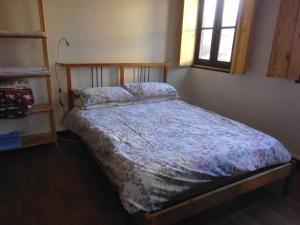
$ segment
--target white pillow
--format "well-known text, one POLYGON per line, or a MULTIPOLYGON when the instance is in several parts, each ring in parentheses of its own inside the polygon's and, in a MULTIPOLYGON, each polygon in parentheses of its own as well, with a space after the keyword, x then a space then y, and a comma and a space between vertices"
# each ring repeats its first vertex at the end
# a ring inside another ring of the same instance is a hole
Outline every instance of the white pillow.
POLYGON ((124 86, 126 90, 127 90, 134 96, 139 99, 156 98, 160 98, 165 97, 175 99, 175 98, 179 98, 179 96, 175 88, 172 86, 166 83, 158 82, 147 82, 143 83, 129 83, 124 86))
MULTIPOLYGON (((121 87, 115 86, 111 86, 113 87, 105 87, 89 88, 81 90, 76 90, 72 92, 77 94, 74 95, 79 95, 81 109, 89 109, 100 108, 124 103, 133 102, 136 98, 128 92, 128 91, 121 87)), ((75 99, 74 104, 74 105, 78 106, 79 105, 79 101, 75 99)))

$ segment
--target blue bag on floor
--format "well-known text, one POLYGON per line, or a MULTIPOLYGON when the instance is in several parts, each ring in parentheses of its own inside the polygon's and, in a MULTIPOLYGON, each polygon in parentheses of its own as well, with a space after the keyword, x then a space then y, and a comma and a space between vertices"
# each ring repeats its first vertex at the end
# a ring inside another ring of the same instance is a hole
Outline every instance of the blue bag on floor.
POLYGON ((12 133, 2 134, 0 136, 0 151, 10 150, 13 149, 17 149, 21 147, 22 145, 21 138, 18 132, 10 132, 12 133))

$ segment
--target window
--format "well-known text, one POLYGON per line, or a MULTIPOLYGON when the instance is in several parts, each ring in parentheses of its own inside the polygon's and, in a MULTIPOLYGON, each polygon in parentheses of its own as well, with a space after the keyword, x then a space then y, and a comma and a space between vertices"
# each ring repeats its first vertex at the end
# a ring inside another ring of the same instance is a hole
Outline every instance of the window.
POLYGON ((199 6, 198 21, 196 45, 195 53, 194 58, 194 64, 197 65, 230 70, 233 56, 233 50, 236 30, 237 22, 240 0, 199 0, 199 6))
POLYGON ((224 68, 232 74, 239 75, 245 74, 247 70, 247 64, 251 41, 252 28, 254 23, 255 11, 257 0, 242 0, 238 1, 228 0, 183 0, 182 27, 180 49, 179 66, 184 67, 198 65, 214 67, 218 66, 223 71, 224 68), (208 9, 204 20, 203 22, 205 8, 208 9), (200 46, 203 51, 200 52, 200 46), (197 19, 199 24, 197 27, 197 19), (208 5, 205 6, 206 1, 208 5), (201 35, 203 30, 203 35, 201 35))

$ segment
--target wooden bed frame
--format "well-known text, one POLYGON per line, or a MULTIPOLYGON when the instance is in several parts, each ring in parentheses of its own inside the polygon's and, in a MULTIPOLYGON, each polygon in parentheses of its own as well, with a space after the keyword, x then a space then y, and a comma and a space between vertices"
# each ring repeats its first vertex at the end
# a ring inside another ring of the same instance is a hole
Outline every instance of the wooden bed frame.
MULTIPOLYGON (((140 212, 133 215, 135 220, 141 225, 166 225, 174 223, 180 220, 201 212, 229 200, 237 197, 251 191, 265 186, 279 180, 284 180, 284 184, 283 193, 286 194, 288 193, 290 179, 294 166, 293 161, 273 167, 264 169, 254 173, 249 174, 249 175, 217 188, 213 188, 201 194, 182 200, 155 212, 140 212)), ((168 63, 88 63, 84 64, 78 63, 76 64, 64 64, 66 69, 69 100, 69 106, 72 107, 72 69, 81 68, 91 68, 91 71, 101 69, 105 67, 119 68, 119 81, 120 85, 124 85, 125 77, 125 68, 131 68, 135 67, 140 68, 140 76, 144 76, 146 70, 149 70, 153 67, 158 67, 162 69, 163 82, 167 82, 168 63)), ((96 160, 100 167, 103 169, 101 164, 96 160)), ((89 152, 95 157, 93 151, 89 152)), ((94 76, 93 71, 91 76, 94 76)), ((95 75, 98 76, 98 71, 95 75)))
POLYGON ((168 67, 168 63, 75 63, 71 64, 61 64, 66 68, 67 80, 67 86, 68 94, 69 108, 72 108, 72 69, 80 68, 84 68, 91 69, 91 74, 90 74, 94 80, 94 76, 98 81, 99 74, 101 77, 101 86, 103 86, 102 73, 102 69, 105 68, 118 68, 119 70, 119 83, 122 87, 123 86, 125 81, 125 69, 128 68, 138 68, 138 75, 140 76, 141 80, 142 81, 146 81, 146 77, 147 77, 149 81, 150 72, 151 68, 161 68, 162 70, 162 81, 166 83, 167 81, 168 67), (100 70, 100 75, 99 72, 99 68, 100 70))

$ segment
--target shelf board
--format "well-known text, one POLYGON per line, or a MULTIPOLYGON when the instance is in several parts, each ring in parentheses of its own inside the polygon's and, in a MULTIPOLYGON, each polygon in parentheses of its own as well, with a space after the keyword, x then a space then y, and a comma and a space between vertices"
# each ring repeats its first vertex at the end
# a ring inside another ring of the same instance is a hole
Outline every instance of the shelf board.
POLYGON ((45 133, 47 134, 42 134, 26 136, 22 136, 22 148, 26 148, 35 146, 40 145, 48 144, 53 143, 55 143, 55 138, 52 133, 45 133))
POLYGON ((0 79, 8 79, 25 78, 44 77, 49 77, 50 75, 49 71, 44 67, 0 67, 0 79))
POLYGON ((21 146, 17 148, 14 148, 0 151, 0 153, 2 152, 14 150, 21 150, 27 148, 36 146, 41 145, 56 143, 56 137, 51 133, 43 133, 45 134, 40 134, 24 136, 21 136, 21 146))
POLYGON ((32 32, 25 32, 7 31, 0 31, 0 38, 16 38, 39 39, 45 39, 46 37, 46 36, 45 32, 40 31, 32 32))
POLYGON ((30 75, 18 75, 4 76, 0 75, 0 80, 6 80, 15 79, 30 78, 37 78, 46 77, 50 77, 50 75, 48 74, 38 74, 34 75, 32 74, 30 75))
POLYGON ((34 114, 40 113, 49 112, 53 111, 53 109, 51 105, 46 104, 43 104, 39 105, 33 105, 31 109, 30 110, 31 113, 34 114))

